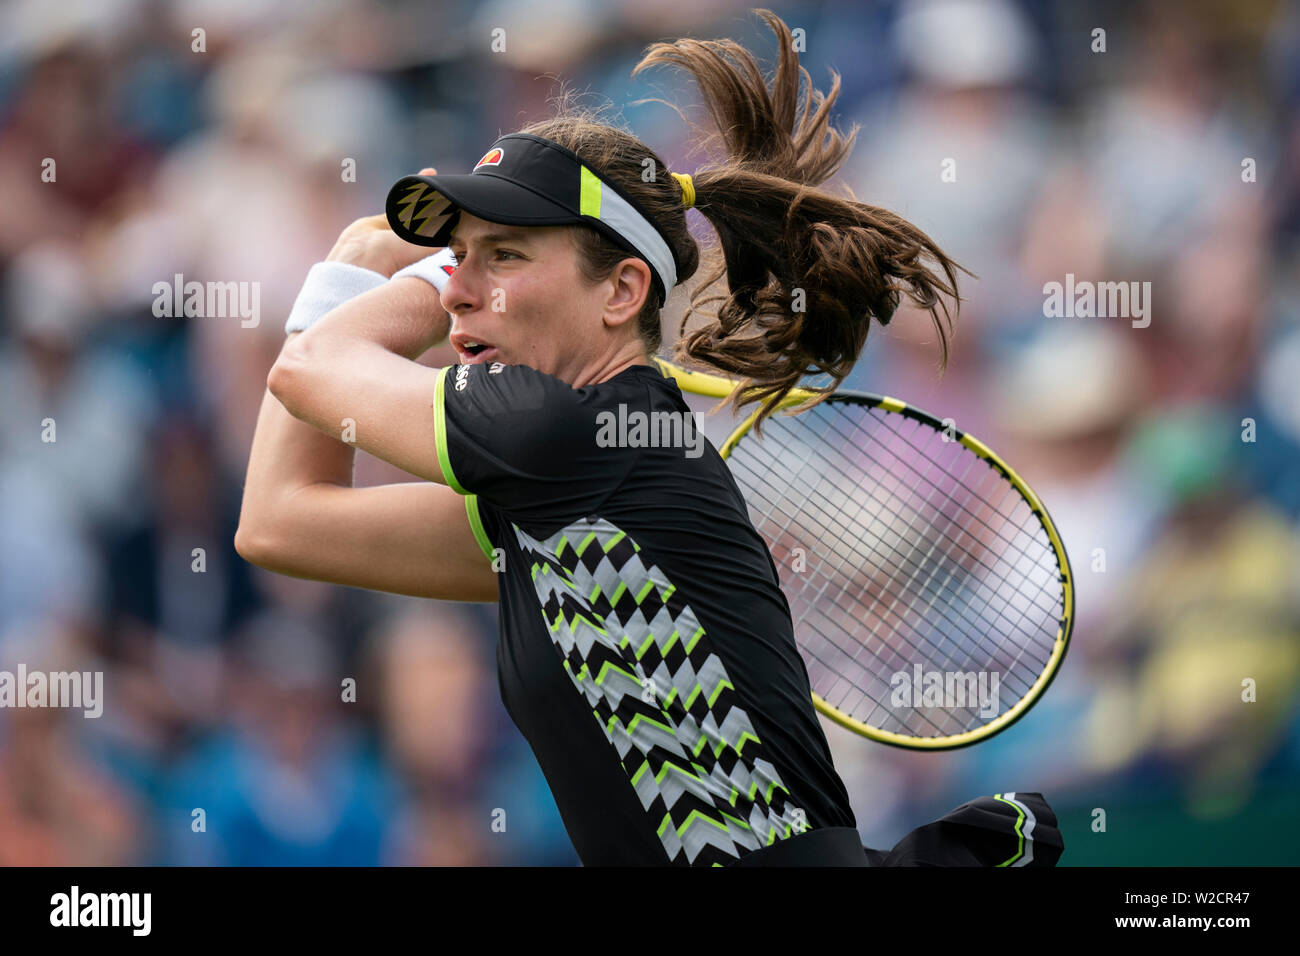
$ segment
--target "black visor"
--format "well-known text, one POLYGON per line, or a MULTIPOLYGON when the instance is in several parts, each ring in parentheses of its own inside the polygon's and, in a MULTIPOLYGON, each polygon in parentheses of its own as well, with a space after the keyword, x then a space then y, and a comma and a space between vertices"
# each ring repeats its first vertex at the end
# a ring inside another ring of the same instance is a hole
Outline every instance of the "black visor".
POLYGON ((620 190, 585 166, 575 154, 558 144, 530 134, 513 133, 499 139, 468 175, 404 176, 389 190, 385 215, 395 233, 413 244, 436 247, 447 246, 462 209, 486 221, 519 226, 586 224, 596 228, 631 255, 642 259, 650 265, 662 303, 668 291, 676 282, 677 264, 669 246, 644 213, 620 190))

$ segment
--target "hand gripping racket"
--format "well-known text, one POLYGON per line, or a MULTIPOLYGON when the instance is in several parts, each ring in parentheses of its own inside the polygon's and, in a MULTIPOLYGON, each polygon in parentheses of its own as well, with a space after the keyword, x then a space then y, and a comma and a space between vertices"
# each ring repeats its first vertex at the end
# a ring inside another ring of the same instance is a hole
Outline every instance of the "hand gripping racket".
MULTIPOLYGON (((873 740, 908 748, 949 749, 985 740, 1016 722, 1042 695, 1061 666, 1073 624, 1073 583, 1068 559, 1055 526, 1038 497, 1012 469, 978 439, 894 398, 839 390, 798 415, 774 414, 763 424, 761 437, 750 433, 758 412, 745 419, 719 448, 747 502, 751 519, 772 553, 791 610, 796 640, 807 665, 815 708, 834 721, 873 740)), ((737 382, 658 361, 684 392, 715 398, 728 398, 737 382)), ((812 394, 795 389, 781 402, 781 411, 806 401, 812 394)))

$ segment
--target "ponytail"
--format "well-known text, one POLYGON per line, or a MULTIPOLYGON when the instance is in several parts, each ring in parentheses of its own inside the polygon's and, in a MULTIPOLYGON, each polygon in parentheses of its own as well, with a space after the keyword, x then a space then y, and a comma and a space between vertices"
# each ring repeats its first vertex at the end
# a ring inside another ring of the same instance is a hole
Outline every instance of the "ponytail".
POLYGON ((851 151, 858 128, 845 137, 829 124, 830 109, 839 94, 840 78, 835 73, 827 96, 813 88, 808 72, 799 65, 789 27, 771 11, 758 10, 778 38, 779 64, 770 89, 749 52, 731 40, 702 41, 688 38, 652 46, 632 75, 657 64, 674 64, 694 74, 725 150, 725 162, 694 173, 695 205, 717 231, 723 260, 696 290, 681 329, 700 305, 717 302, 716 318, 679 339, 675 357, 703 363, 748 383, 735 397, 736 406, 762 400, 761 421, 806 374, 828 374, 833 383, 815 392, 829 393, 846 378, 864 347, 871 319, 888 325, 904 294, 930 313, 940 340, 941 364, 946 367, 952 320, 959 306, 956 265, 923 231, 888 210, 835 195, 817 188, 839 170, 851 151), (704 294, 725 275, 726 292, 704 294), (799 109, 801 78, 810 90, 799 109), (954 299, 951 314, 941 295, 954 299))
MULTIPOLYGON (((758 426, 807 375, 829 375, 831 384, 808 390, 828 395, 848 376, 864 346, 872 318, 886 326, 905 295, 931 315, 939 339, 942 367, 947 364, 952 321, 959 306, 956 271, 970 272, 953 261, 921 229, 886 209, 858 202, 849 189, 845 198, 817 188, 840 169, 852 149, 857 127, 846 137, 829 124, 830 110, 840 91, 840 77, 833 72, 829 94, 814 89, 806 69, 799 65, 788 26, 770 10, 757 10, 779 39, 778 67, 770 89, 751 54, 733 41, 684 39, 652 45, 631 75, 657 65, 672 64, 692 73, 718 129, 708 144, 721 140, 724 160, 693 173, 694 205, 717 232, 716 267, 695 289, 679 330, 674 359, 687 364, 702 364, 744 383, 731 397, 734 407, 762 401, 758 426), (687 322, 697 312, 712 318, 687 333, 687 322), (709 289, 725 276, 725 291, 709 289), (801 82, 807 81, 808 97, 800 99, 801 82), (954 300, 951 314, 943 296, 954 300)), ((561 143, 621 188, 657 224, 673 252, 680 283, 692 277, 701 264, 700 250, 687 228, 682 186, 656 154, 628 132, 599 121, 597 113, 578 109, 565 99, 559 115, 521 130, 561 143)), ((589 226, 572 226, 582 271, 590 281, 602 281, 627 254, 589 226)), ((660 351, 660 302, 649 296, 638 318, 639 331, 651 355, 660 351)))

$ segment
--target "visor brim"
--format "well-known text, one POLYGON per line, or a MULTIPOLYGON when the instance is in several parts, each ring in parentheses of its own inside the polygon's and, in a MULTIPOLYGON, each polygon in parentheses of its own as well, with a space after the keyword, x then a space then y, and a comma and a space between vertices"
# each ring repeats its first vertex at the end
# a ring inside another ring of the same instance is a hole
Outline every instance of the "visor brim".
POLYGON ((440 247, 446 246, 462 209, 486 221, 522 226, 559 225, 582 222, 583 217, 522 185, 489 173, 475 174, 403 177, 390 189, 386 203, 386 215, 393 231, 407 241, 418 245, 440 247))

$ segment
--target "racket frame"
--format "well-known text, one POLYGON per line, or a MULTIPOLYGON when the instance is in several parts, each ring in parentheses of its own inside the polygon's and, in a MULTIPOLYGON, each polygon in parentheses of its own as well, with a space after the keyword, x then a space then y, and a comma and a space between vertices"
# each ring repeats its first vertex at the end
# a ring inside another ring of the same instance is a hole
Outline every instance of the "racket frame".
MULTIPOLYGON (((955 735, 920 737, 882 730, 854 718, 827 702, 815 692, 811 694, 816 710, 842 726, 869 739, 908 749, 937 750, 957 749, 985 740, 1014 724, 1040 699, 1059 671, 1067 649, 1074 622, 1074 591, 1072 570, 1062 540, 1044 504, 1020 475, 978 438, 946 424, 933 415, 897 399, 862 391, 836 391, 825 400, 877 407, 912 418, 941 433, 949 432, 954 439, 991 466, 1017 491, 1044 528, 1057 561, 1062 589, 1062 612, 1049 660, 1033 685, 1012 708, 980 727, 955 735)), ((685 369, 658 358, 654 359, 663 374, 676 380, 680 390, 705 397, 727 400, 740 383, 718 375, 685 369)), ((755 424, 761 408, 756 408, 736 427, 718 451, 724 461, 755 424)), ((817 393, 795 387, 779 403, 776 411, 785 411, 817 397, 817 393)))

